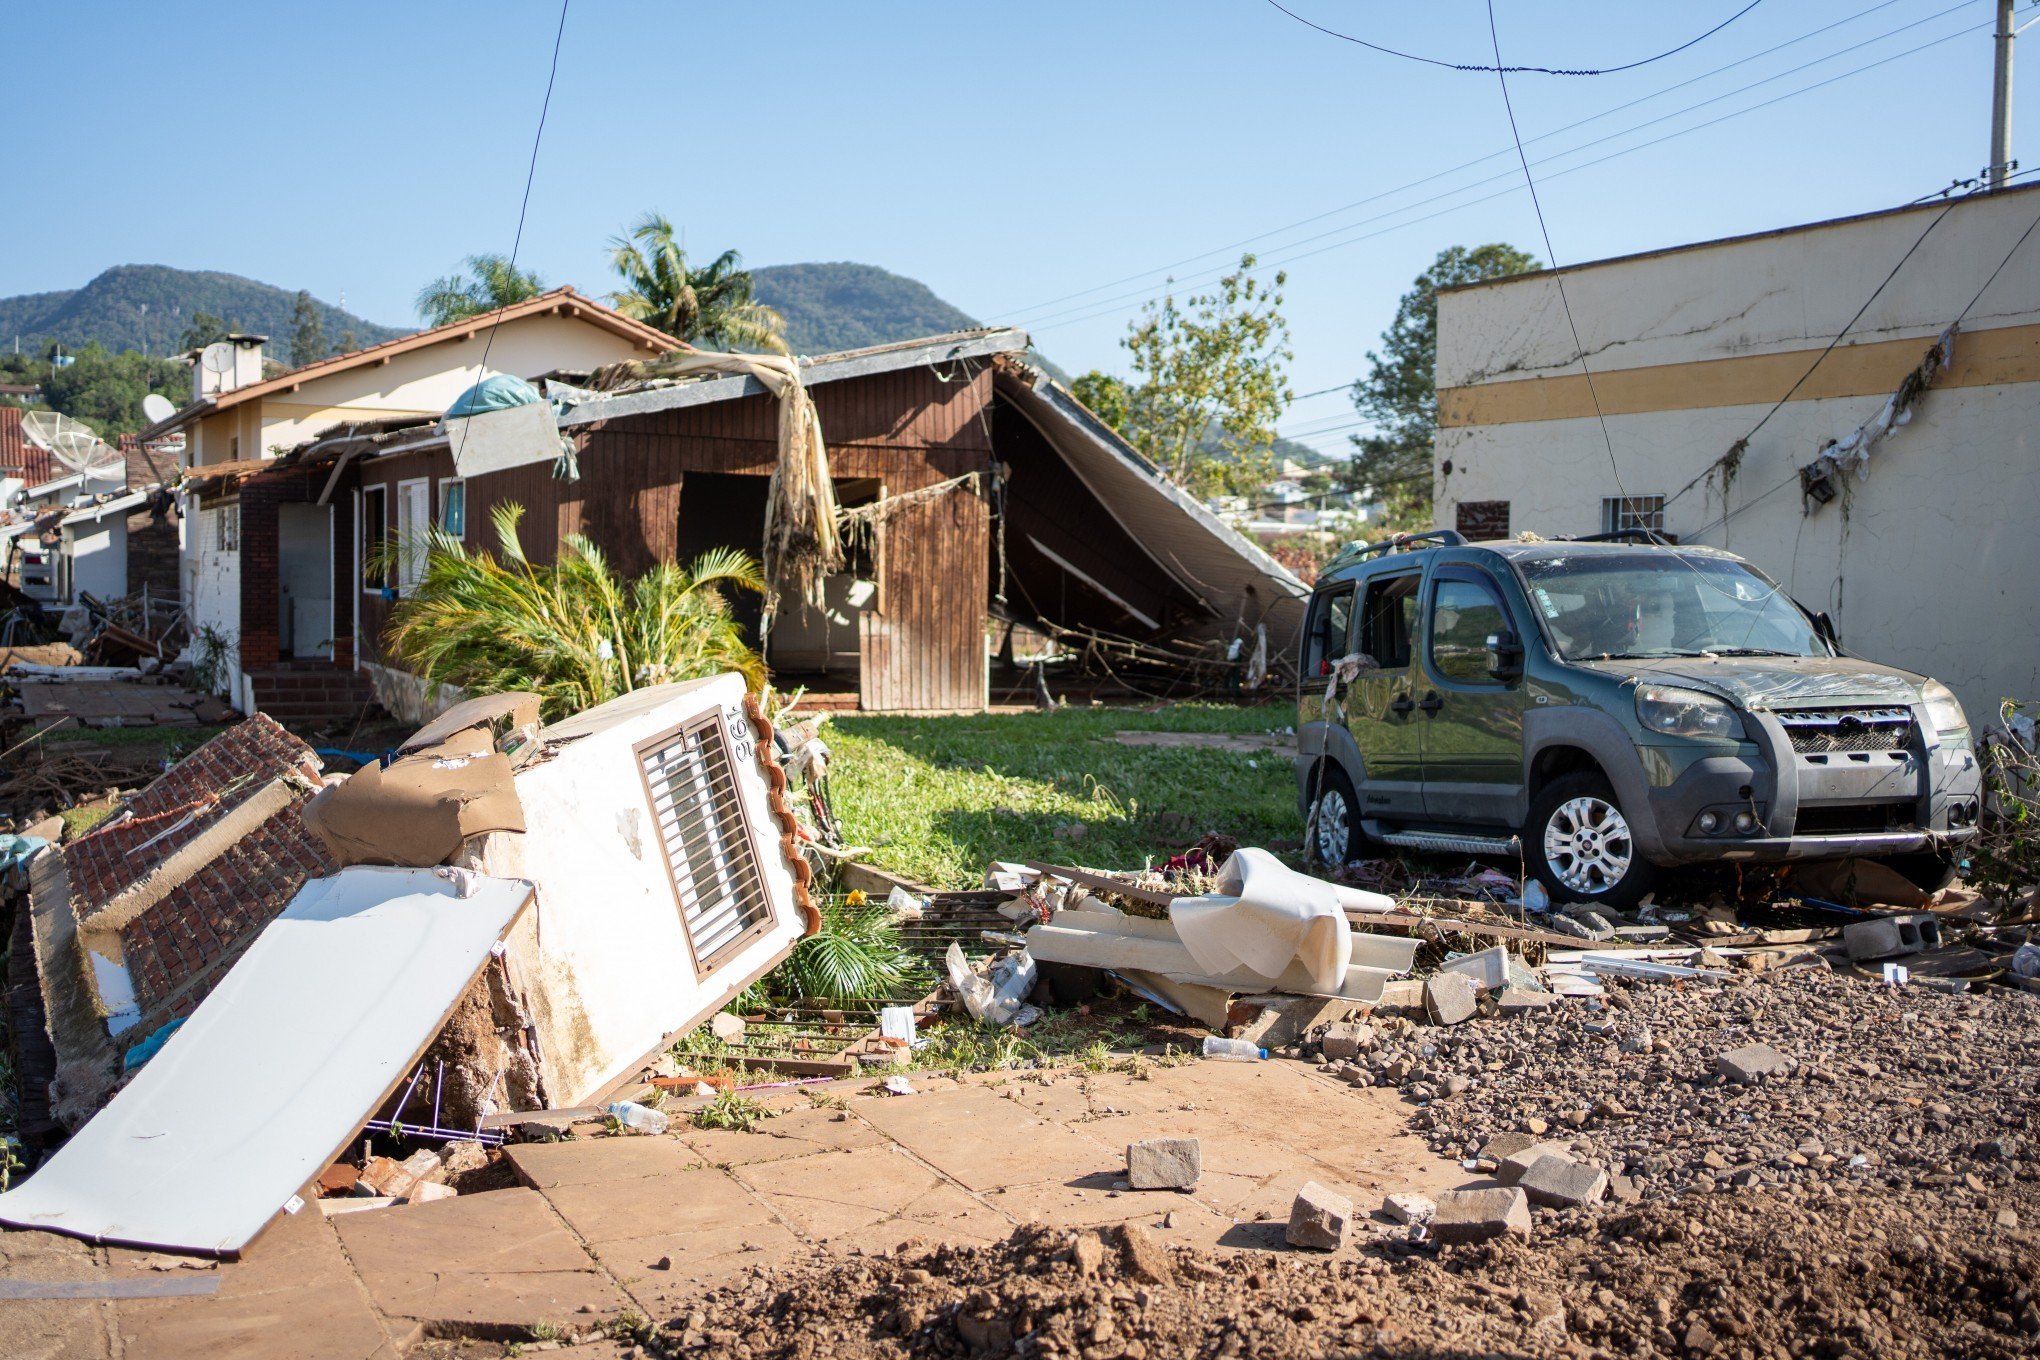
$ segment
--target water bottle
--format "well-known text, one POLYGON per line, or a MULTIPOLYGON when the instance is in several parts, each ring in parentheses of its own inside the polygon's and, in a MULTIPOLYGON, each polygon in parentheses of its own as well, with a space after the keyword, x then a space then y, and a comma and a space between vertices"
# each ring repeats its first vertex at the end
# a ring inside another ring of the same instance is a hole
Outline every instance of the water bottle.
POLYGON ((2031 978, 2040 977, 2040 944, 2029 942, 2022 945, 2014 954, 2010 963, 2010 970, 2013 975, 2020 978, 2031 978))
POLYGON ((1268 1051, 1247 1040, 1226 1038, 1211 1034, 1203 1040, 1203 1056, 1212 1059, 1247 1062, 1265 1060, 1269 1055, 1268 1051))
POLYGON ((619 1101, 607 1106, 607 1113, 618 1120, 623 1128, 639 1133, 653 1135, 662 1134, 668 1130, 669 1119, 664 1113, 632 1101, 619 1101))

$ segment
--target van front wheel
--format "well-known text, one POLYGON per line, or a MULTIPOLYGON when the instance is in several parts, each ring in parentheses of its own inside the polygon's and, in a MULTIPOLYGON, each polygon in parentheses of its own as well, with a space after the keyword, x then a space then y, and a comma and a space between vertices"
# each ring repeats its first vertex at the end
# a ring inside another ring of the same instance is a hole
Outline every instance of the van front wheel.
POLYGON ((1349 779, 1337 763, 1327 762, 1322 769, 1306 823, 1305 845, 1307 856, 1313 864, 1326 869, 1341 869, 1356 856, 1361 844, 1357 802, 1349 779))
POLYGON ((1555 901, 1581 902, 1625 910, 1633 906, 1656 879, 1656 868, 1641 856, 1631 826, 1606 778, 1597 772, 1579 771, 1552 780, 1534 800, 1523 842, 1527 864, 1555 901))

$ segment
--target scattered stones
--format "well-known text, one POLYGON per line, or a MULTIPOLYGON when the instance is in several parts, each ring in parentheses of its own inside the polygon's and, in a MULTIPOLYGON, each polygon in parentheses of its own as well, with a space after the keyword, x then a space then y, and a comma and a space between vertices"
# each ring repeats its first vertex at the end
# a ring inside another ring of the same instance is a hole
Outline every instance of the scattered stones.
POLYGON ((1481 1242, 1510 1235, 1527 1240, 1532 1228, 1529 1200, 1524 1191, 1514 1186, 1444 1192, 1438 1197, 1430 1228, 1433 1238, 1442 1245, 1481 1242))
POLYGON ((1145 1140, 1128 1145, 1126 1151, 1127 1183, 1134 1190, 1172 1189, 1185 1190, 1195 1187, 1201 1174, 1201 1147, 1198 1139, 1191 1137, 1168 1137, 1145 1140))
POLYGON ((1430 1197, 1413 1192, 1393 1192, 1385 1197, 1381 1211, 1394 1222, 1405 1224, 1427 1223, 1435 1214, 1437 1205, 1430 1197))
POLYGON ((1321 1042, 1321 1054, 1330 1061, 1351 1060, 1374 1047, 1375 1035, 1371 1025, 1361 1022, 1335 1022, 1327 1030, 1321 1042))
POLYGON ((1609 1178, 1604 1170, 1573 1161, 1570 1157, 1547 1155, 1532 1163, 1516 1180, 1532 1203, 1546 1207, 1565 1208, 1587 1207, 1600 1202, 1607 1192, 1609 1178))
POLYGON ((1098 1275, 1106 1257, 1106 1246, 1101 1236, 1095 1232, 1084 1232, 1079 1235, 1072 1247, 1072 1258, 1081 1276, 1088 1278, 1098 1275))
POLYGON ((1730 1082, 1749 1083, 1789 1070, 1792 1060, 1768 1044, 1758 1043, 1744 1046, 1716 1056, 1715 1069, 1730 1082))
POLYGON ((1354 1212, 1350 1199, 1313 1180, 1305 1183, 1294 1199, 1284 1238, 1292 1246, 1315 1250, 1334 1251, 1342 1244, 1347 1224, 1354 1212))

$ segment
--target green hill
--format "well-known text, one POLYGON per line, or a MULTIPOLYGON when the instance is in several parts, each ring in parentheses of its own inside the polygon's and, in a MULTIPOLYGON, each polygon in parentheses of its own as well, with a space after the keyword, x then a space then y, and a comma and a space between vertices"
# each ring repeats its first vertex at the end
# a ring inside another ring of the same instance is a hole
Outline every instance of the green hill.
POLYGON ((786 339, 795 353, 820 354, 899 341, 976 327, 979 322, 938 297, 923 284, 871 265, 839 262, 765 266, 752 269, 757 298, 778 311, 787 321, 786 339))
MULTIPOLYGON (((182 270, 160 265, 126 265, 109 268, 80 289, 0 298, 0 346, 11 350, 18 339, 23 352, 39 352, 52 341, 74 349, 95 341, 110 351, 139 350, 158 355, 171 352, 196 312, 224 318, 237 329, 271 336, 268 354, 281 360, 287 357, 295 295, 292 291, 223 272, 182 270)), ((325 337, 336 346, 350 332, 357 347, 397 337, 407 330, 378 325, 320 302, 325 337)))

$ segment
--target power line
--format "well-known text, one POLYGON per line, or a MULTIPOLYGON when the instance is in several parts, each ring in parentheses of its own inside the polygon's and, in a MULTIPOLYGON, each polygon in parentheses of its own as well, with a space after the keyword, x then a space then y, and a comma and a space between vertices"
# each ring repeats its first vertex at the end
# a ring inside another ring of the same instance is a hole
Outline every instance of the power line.
MULTIPOLYGON (((1198 254, 1027 306, 996 311, 991 314, 1015 319, 1068 301, 1156 275, 1261 241, 1399 194, 1510 153, 1504 148, 1422 178, 1198 254)), ((1864 9, 1737 60, 1600 111, 1528 139, 1533 144, 1595 122, 1773 54, 1897 4, 1904 0, 1882 0, 1864 9)), ((1966 0, 1938 13, 1780 73, 1781 77, 1834 58, 1967 6, 1966 0)))
POLYGON ((1495 71, 1499 81, 1511 132, 1551 267, 1551 275, 1556 285, 1607 451, 1618 494, 1627 499, 1606 421, 1566 291, 1563 271, 1552 243, 1528 160, 1517 127, 1507 83, 1507 72, 1502 62, 1494 11, 1494 0, 1486 0, 1495 60, 1495 71))
MULTIPOLYGON (((1547 181, 1589 169, 1661 144, 1779 104, 1990 27, 1991 23, 1987 21, 1959 29, 1943 36, 1762 101, 1558 171, 1544 176, 1547 181)), ((1341 249, 1518 192, 1518 187, 1513 185, 1496 192, 1446 207, 1432 213, 1388 226, 1376 231, 1333 241, 1316 249, 1273 258, 1265 262, 1273 266, 1283 266, 1332 250, 1341 249)), ((1738 90, 1637 125, 1567 150, 1553 153, 1532 164, 1541 166, 1573 154, 1587 147, 1715 102, 1744 90, 1738 90)), ((1322 234, 1329 237, 1434 201, 1456 195, 1504 177, 1493 176, 1381 215, 1322 234)), ((1047 318, 1044 322, 1024 323, 1030 331, 1039 332, 1086 321, 1113 314, 1121 309, 1115 305, 1101 305, 1097 310, 1061 319, 1047 318)), ((1192 285, 1202 278, 1224 271, 1220 268, 1178 282, 1192 285)), ((1131 293, 1107 301, 1114 304, 1127 298, 1146 296, 1145 293, 1131 293)), ((1324 237, 1320 236, 1293 243, 1280 249, 1287 250, 1324 237)), ((1823 58, 1781 74, 1786 75, 1829 59, 1823 58)), ((1780 77, 1771 77, 1743 88, 1750 89, 1780 77)))
POLYGON ((1268 0, 1269 4, 1293 20, 1328 36, 1352 43, 1389 56, 1455 71, 1470 73, 1528 73, 1574 77, 1600 76, 1634 69, 1660 61, 1690 48, 1728 27, 1755 8, 1763 0, 1752 0, 1720 23, 1697 36, 1673 48, 1649 57, 1612 67, 1593 69, 1573 69, 1536 66, 1502 66, 1498 57, 1494 66, 1459 63, 1428 57, 1391 48, 1322 26, 1288 9, 1276 0, 1268 0))

